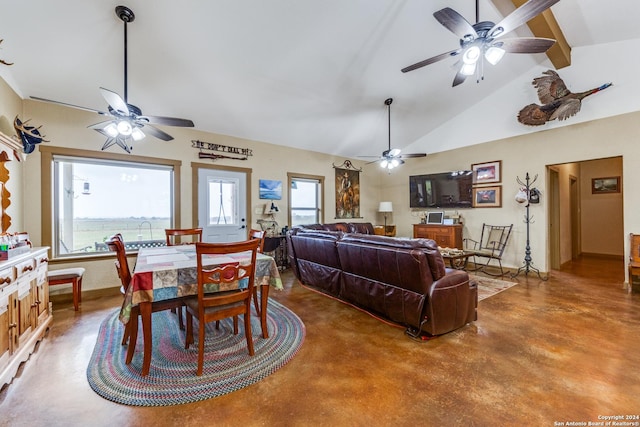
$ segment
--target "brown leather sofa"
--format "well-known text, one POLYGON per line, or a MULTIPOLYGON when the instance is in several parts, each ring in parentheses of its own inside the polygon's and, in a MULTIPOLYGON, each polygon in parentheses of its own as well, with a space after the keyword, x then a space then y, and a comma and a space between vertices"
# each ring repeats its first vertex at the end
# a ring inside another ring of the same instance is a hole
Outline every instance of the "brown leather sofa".
POLYGON ((287 239, 290 263, 296 276, 302 283, 393 321, 407 326, 407 333, 415 338, 421 334, 440 335, 461 327, 477 319, 477 284, 470 280, 466 272, 446 268, 435 242, 429 239, 403 239, 374 235, 371 223, 338 223, 295 227, 288 232, 287 239))

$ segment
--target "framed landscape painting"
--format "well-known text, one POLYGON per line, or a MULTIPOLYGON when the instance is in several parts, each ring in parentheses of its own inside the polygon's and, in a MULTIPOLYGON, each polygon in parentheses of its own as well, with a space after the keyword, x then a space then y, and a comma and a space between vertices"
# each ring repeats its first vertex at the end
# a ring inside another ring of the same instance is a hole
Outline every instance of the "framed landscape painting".
POLYGON ((593 178, 592 181, 592 194, 620 193, 620 176, 615 177, 593 178))
POLYGON ((259 199, 281 200, 282 196, 282 181, 261 179, 259 181, 259 199))
POLYGON ((501 207, 501 186, 489 186, 485 187, 481 187, 473 188, 473 207, 477 208, 490 207, 501 207))
POLYGON ((473 184, 497 183, 501 182, 501 160, 495 161, 482 163, 472 164, 471 168, 473 172, 473 184))

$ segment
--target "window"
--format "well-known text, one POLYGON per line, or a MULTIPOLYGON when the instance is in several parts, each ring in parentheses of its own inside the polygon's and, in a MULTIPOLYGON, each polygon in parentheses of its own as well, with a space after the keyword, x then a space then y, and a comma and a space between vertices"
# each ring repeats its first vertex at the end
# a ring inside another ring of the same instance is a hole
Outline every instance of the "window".
POLYGON ((145 246, 160 246, 165 244, 164 228, 172 228, 176 222, 175 213, 176 166, 179 172, 180 162, 159 160, 154 163, 148 158, 118 155, 102 153, 54 148, 43 153, 43 174, 46 160, 50 183, 43 183, 43 212, 52 212, 46 220, 50 226, 45 227, 45 219, 43 215, 43 243, 51 247, 54 258, 96 255, 109 251, 103 240, 116 233, 122 234, 128 250, 133 250, 145 246), (50 210, 46 209, 44 201, 45 185, 50 188, 50 210))
POLYGON ((323 223, 323 213, 322 208, 324 197, 324 178, 316 176, 288 174, 289 187, 289 224, 292 226, 304 224, 323 223))

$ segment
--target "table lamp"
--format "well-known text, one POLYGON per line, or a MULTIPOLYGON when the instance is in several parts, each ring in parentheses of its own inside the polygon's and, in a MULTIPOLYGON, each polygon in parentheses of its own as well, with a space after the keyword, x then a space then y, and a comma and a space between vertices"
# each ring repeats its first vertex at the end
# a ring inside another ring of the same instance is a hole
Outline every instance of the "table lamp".
POLYGON ((393 212, 392 202, 388 201, 384 201, 379 203, 379 207, 378 211, 384 214, 384 232, 386 236, 387 231, 386 227, 387 223, 387 213, 389 213, 393 212))

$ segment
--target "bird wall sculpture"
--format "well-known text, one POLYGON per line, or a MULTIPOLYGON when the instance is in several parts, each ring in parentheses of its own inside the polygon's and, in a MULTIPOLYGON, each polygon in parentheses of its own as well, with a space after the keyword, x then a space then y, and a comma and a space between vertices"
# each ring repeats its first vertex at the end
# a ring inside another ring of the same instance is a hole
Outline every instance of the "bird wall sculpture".
POLYGON ((593 89, 583 92, 577 93, 573 93, 568 90, 564 82, 556 72, 552 70, 548 70, 542 73, 545 75, 533 79, 532 85, 537 88, 538 98, 543 105, 539 105, 534 103, 526 106, 518 113, 518 121, 523 124, 531 126, 539 126, 556 119, 560 120, 564 120, 575 115, 580 111, 582 99, 590 95, 610 87, 613 83, 607 83, 593 89))

